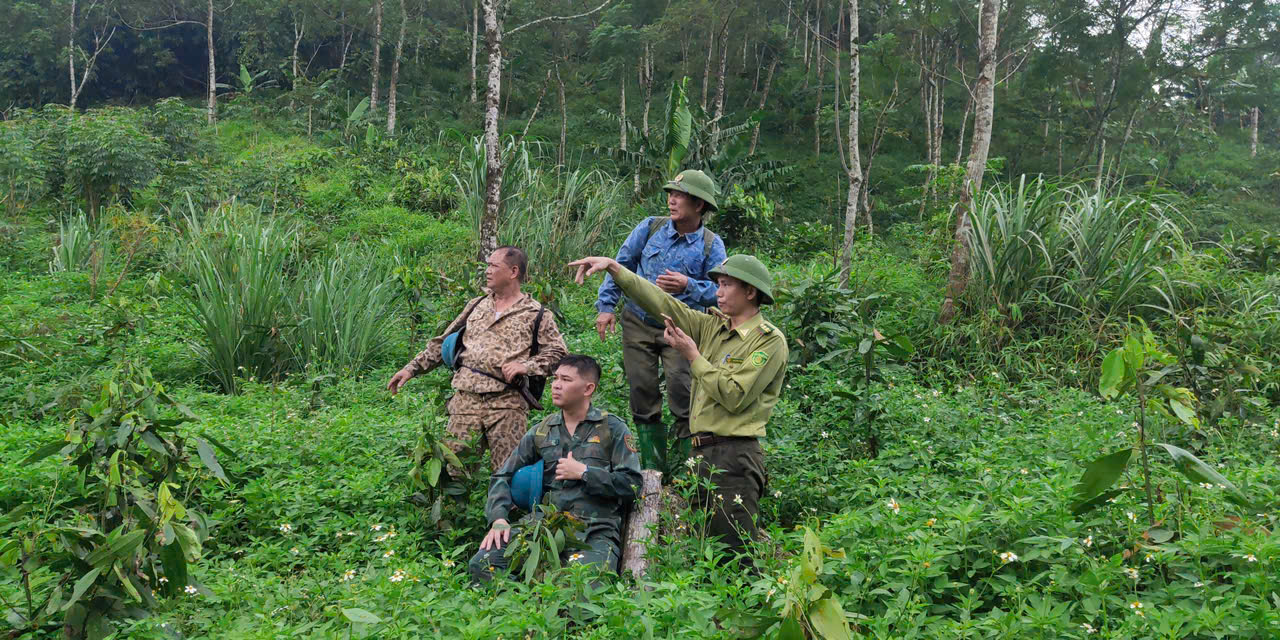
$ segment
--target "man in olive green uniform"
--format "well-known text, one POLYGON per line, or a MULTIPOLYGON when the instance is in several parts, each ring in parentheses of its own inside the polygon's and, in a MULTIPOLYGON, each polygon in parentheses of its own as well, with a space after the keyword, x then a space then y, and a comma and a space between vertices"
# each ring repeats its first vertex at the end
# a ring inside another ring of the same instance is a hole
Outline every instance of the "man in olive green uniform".
POLYGON ((711 510, 709 532, 720 537, 736 553, 755 535, 759 501, 765 485, 764 455, 758 439, 766 435, 765 425, 781 394, 788 352, 784 335, 760 314, 760 306, 772 302, 772 279, 765 265, 750 255, 734 255, 709 273, 718 281, 717 306, 708 312, 696 312, 610 258, 585 258, 569 265, 578 267, 578 283, 593 273, 607 271, 625 294, 651 314, 666 319, 666 340, 691 362, 692 388, 690 426, 698 476, 711 479, 715 486, 711 492, 700 488, 698 498, 704 508, 711 510))
MULTIPOLYGON (((543 488, 547 490, 542 501, 583 520, 587 524, 581 540, 590 548, 582 550, 567 550, 563 559, 567 564, 593 564, 609 571, 616 571, 620 555, 622 515, 637 495, 642 482, 636 441, 624 421, 595 407, 591 401, 600 377, 600 367, 593 358, 583 355, 570 355, 560 360, 551 383, 553 403, 560 409, 524 434, 515 451, 492 477, 485 514, 492 526, 469 563, 469 572, 477 580, 487 580, 494 572, 508 568, 504 550, 510 538, 510 515, 515 505, 512 494, 512 481, 517 471, 540 460, 543 464, 543 488)), ((539 512, 525 518, 542 517, 539 512)))

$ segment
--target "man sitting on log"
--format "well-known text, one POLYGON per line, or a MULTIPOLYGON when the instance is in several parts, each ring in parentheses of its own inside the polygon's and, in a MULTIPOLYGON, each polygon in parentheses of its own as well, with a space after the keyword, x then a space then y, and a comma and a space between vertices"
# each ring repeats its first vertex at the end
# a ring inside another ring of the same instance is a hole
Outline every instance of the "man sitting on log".
POLYGON ((524 518, 541 518, 537 504, 549 504, 586 522, 581 540, 590 548, 564 553, 567 564, 594 564, 616 573, 620 554, 622 516, 640 491, 642 481, 636 440, 623 420, 593 406, 591 401, 602 372, 597 362, 587 355, 564 356, 555 367, 551 384, 553 404, 560 409, 529 430, 502 467, 492 476, 485 513, 491 527, 468 566, 472 577, 485 582, 495 573, 508 567, 505 549, 511 537, 510 514, 520 496, 534 512, 524 518))

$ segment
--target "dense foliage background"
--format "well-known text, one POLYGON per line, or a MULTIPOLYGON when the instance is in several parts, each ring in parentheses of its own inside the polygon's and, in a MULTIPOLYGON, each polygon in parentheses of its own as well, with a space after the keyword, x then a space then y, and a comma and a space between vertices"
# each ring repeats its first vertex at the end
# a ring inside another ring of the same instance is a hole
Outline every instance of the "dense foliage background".
POLYGON ((757 574, 722 570, 694 512, 667 506, 646 580, 623 579, 586 598, 590 575, 540 566, 535 580, 468 588, 464 566, 483 532, 484 474, 454 480, 440 474, 447 376, 437 371, 391 398, 384 381, 454 316, 480 283, 476 244, 487 170, 480 129, 486 58, 481 41, 471 99, 472 4, 383 3, 376 102, 371 94, 377 15, 373 3, 16 2, 0 6, 8 31, 0 50, 0 604, 12 637, 458 637, 1267 638, 1280 634, 1278 505, 1280 289, 1280 197, 1276 2, 1011 2, 1004 5, 992 154, 985 190, 974 199, 970 283, 954 324, 936 323, 951 251, 975 38, 972 6, 862 3, 863 163, 870 154, 871 227, 858 229, 851 282, 842 287, 836 271, 846 186, 836 129, 849 23, 839 2, 612 3, 586 17, 515 28, 543 16, 587 13, 598 3, 512 3, 502 104, 503 240, 527 247, 535 270, 528 290, 555 309, 571 350, 595 355, 606 368, 599 404, 627 415, 618 337, 601 342, 594 332, 594 287, 573 287, 562 265, 585 254, 611 254, 642 217, 662 211, 656 187, 670 172, 672 127, 690 126, 681 164, 707 169, 720 179, 722 211, 709 221, 734 251, 764 255, 778 280, 778 304, 765 311, 786 333, 794 356, 766 446, 770 476, 757 574), (389 85, 402 23, 396 125, 389 128, 389 85), (212 117, 207 92, 211 39, 215 79, 212 117))

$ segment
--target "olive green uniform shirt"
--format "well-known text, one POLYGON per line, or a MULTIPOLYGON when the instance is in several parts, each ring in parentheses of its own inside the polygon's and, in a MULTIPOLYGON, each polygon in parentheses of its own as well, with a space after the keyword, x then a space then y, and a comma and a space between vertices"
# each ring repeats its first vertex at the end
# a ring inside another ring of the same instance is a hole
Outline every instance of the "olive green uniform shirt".
POLYGON ((692 379, 690 411, 690 430, 694 433, 708 433, 725 436, 765 437, 768 419, 781 394, 788 352, 786 341, 781 331, 758 314, 735 329, 730 329, 730 320, 713 307, 709 312, 695 311, 624 267, 612 277, 629 298, 655 317, 666 314, 697 343, 700 354, 691 364, 692 379))
POLYGON ((544 464, 544 502, 574 514, 586 522, 586 537, 603 533, 620 544, 622 516, 639 492, 642 483, 639 458, 634 438, 625 423, 619 418, 593 406, 571 436, 565 425, 562 412, 557 411, 532 428, 524 435, 515 451, 492 477, 486 507, 486 517, 490 523, 498 519, 507 519, 514 506, 511 491, 512 478, 519 469, 542 460, 544 464), (587 469, 581 480, 555 480, 555 474, 559 459, 573 452, 574 459, 586 465, 587 469))

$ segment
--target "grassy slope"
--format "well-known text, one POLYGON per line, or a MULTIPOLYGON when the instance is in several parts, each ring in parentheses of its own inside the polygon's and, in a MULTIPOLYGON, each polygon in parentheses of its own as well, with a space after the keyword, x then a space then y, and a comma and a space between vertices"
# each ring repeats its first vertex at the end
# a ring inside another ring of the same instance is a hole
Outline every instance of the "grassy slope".
MULTIPOLYGON (((763 502, 772 536, 760 577, 730 575, 711 566, 700 543, 678 535, 663 545, 649 591, 617 586, 593 598, 600 624, 573 627, 579 637, 708 637, 719 635, 715 620, 719 608, 758 612, 777 607, 801 540, 791 526, 805 523, 849 555, 829 564, 825 579, 870 637, 1062 637, 1082 635, 1080 622, 1103 628, 1102 638, 1156 637, 1156 625, 1186 617, 1201 636, 1266 637, 1279 627, 1273 602, 1280 548, 1274 516, 1242 512, 1243 526, 1221 530, 1212 524, 1236 512, 1210 492, 1194 488, 1176 541, 1154 550, 1137 547, 1142 529, 1125 517, 1141 511, 1135 494, 1079 520, 1065 512, 1083 461, 1130 444, 1130 407, 1109 405, 1080 390, 1027 382, 1012 388, 993 370, 929 389, 916 381, 938 377, 920 369, 900 374, 884 392, 883 451, 876 461, 856 458, 857 438, 832 391, 844 382, 829 371, 791 372, 791 383, 770 427, 770 496, 763 502), (1133 601, 1145 602, 1147 618, 1129 613, 1133 601), (1016 552, 1019 561, 1003 564, 999 552, 1016 552), (1140 570, 1137 582, 1124 575, 1125 566, 1140 570)), ((192 327, 181 315, 176 293, 141 271, 120 288, 127 311, 87 302, 88 275, 44 273, 39 253, 51 241, 46 223, 23 221, 24 250, 0 277, 0 326, 43 334, 52 363, 0 363, 0 396, 7 425, 0 432, 0 509, 45 499, 68 479, 52 459, 29 467, 18 463, 24 453, 59 431, 59 411, 38 412, 62 383, 103 375, 122 354, 145 358, 167 386, 204 418, 206 427, 242 456, 227 466, 245 479, 232 490, 201 480, 206 510, 221 524, 197 577, 209 593, 166 602, 158 615, 125 631, 126 637, 158 636, 167 624, 190 638, 346 637, 343 608, 359 607, 384 619, 377 637, 518 637, 562 634, 585 578, 574 574, 552 584, 466 589, 464 564, 482 532, 479 482, 469 507, 453 512, 460 528, 443 534, 429 528, 420 510, 404 502, 408 456, 420 428, 440 430, 443 373, 414 381, 407 392, 391 399, 381 386, 413 351, 401 319, 387 319, 397 337, 396 356, 378 369, 327 385, 317 394, 300 382, 250 384, 239 398, 212 393, 187 347, 192 327), (116 339, 101 334, 120 318, 134 320, 116 339), (410 578, 392 583, 395 570, 405 570, 410 578), (393 529, 398 535, 378 543, 375 538, 393 529)), ((1280 482, 1274 426, 1235 426, 1209 434, 1209 460, 1261 504, 1275 505, 1280 482)), ((626 415, 617 336, 602 344, 591 329, 591 288, 571 289, 562 325, 571 350, 595 354, 606 366, 600 404, 626 415)), ((392 237, 407 228, 430 229, 427 236, 465 237, 465 228, 419 215, 357 204, 343 218, 365 235, 392 237)), ((918 257, 896 257, 888 251, 876 254, 877 268, 903 292, 919 288, 927 277, 918 257)), ((1175 487, 1170 468, 1156 470, 1167 491, 1175 487)), ((333 188, 340 176, 321 177, 313 184, 333 188)), ((809 266, 792 265, 781 271, 800 274, 809 266)), ((1179 513, 1160 514, 1171 528, 1179 513)), ((245 132, 245 146, 261 139, 245 132)))

